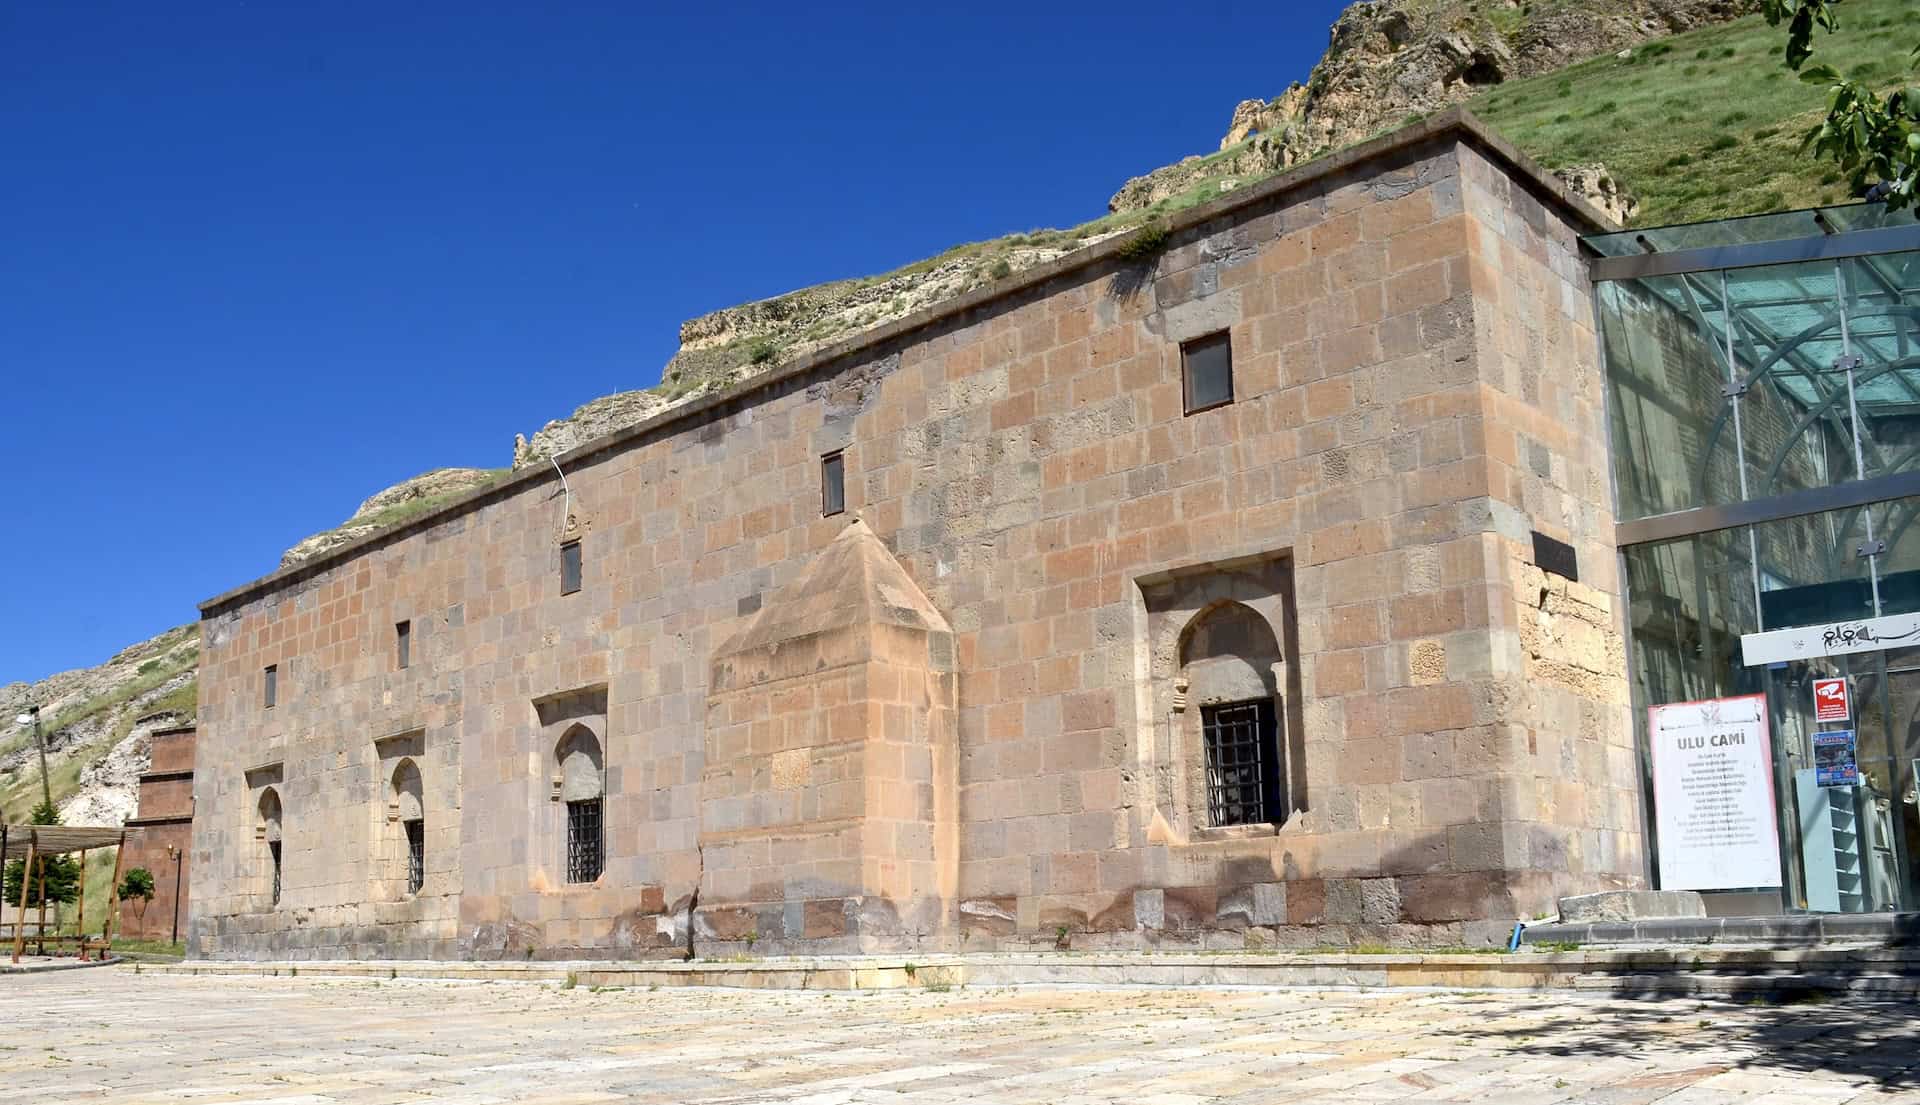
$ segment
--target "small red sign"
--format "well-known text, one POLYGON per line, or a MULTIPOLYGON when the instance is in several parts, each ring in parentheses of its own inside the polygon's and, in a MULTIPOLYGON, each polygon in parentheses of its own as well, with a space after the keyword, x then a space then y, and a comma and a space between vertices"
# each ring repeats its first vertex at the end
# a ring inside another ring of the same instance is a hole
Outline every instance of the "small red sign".
POLYGON ((1852 718, 1848 684, 1845 678, 1815 679, 1813 683, 1816 722, 1848 721, 1852 718))

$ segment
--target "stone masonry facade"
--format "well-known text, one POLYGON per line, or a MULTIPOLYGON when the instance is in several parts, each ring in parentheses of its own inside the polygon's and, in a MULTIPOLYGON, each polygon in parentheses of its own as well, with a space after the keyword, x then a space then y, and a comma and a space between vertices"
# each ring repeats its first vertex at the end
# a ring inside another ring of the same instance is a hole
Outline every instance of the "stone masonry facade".
POLYGON ((1596 341, 1579 236, 1597 217, 1466 114, 1451 112, 1181 214, 1163 249, 1141 259, 1108 242, 580 448, 413 522, 204 603, 191 951, 208 957, 652 957, 794 952, 1489 943, 1567 895, 1643 885, 1644 869, 1596 341), (1232 400, 1189 411, 1183 365, 1229 346, 1232 400), (1534 563, 1535 532, 1573 547, 1578 579, 1534 563), (843 465, 846 512, 823 516, 823 457, 843 465), (409 625, 410 664, 395 658, 398 623, 409 625))

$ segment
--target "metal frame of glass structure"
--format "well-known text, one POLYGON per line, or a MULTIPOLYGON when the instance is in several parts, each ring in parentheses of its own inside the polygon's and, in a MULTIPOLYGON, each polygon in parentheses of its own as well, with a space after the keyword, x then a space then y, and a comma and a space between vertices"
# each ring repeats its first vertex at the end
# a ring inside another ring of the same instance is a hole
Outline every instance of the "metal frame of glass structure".
MULTIPOLYGON (((1744 668, 1736 657, 1742 632, 1920 610, 1920 375, 1920 227, 1912 214, 1864 204, 1589 236, 1595 315, 1606 381, 1622 586, 1628 606, 1628 644, 1638 729, 1650 697, 1765 692, 1776 705, 1803 691, 1806 673, 1789 664, 1744 668)), ((1915 812, 1901 810, 1902 759, 1920 729, 1920 652, 1859 657, 1849 673, 1876 700, 1892 794, 1894 836, 1914 833, 1915 812)), ((1800 837, 1780 784, 1792 790, 1792 753, 1775 752, 1783 859, 1800 837)), ((1798 868, 1790 863, 1782 908, 1807 908, 1798 868)), ((1644 790, 1649 863, 1657 854, 1650 784, 1644 790)), ((1912 908, 1915 889, 1909 854, 1896 905, 1912 908)), ((1651 769, 1641 727, 1642 781, 1651 769)))

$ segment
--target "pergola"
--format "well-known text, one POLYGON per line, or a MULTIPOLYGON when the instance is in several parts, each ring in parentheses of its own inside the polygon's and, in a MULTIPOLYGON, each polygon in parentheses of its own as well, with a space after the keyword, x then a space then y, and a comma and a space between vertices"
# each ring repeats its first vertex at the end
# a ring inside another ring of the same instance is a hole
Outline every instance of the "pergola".
MULTIPOLYGON (((0 861, 24 860, 20 913, 14 924, 12 957, 14 963, 19 963, 27 941, 24 914, 29 895, 24 884, 26 877, 34 871, 36 859, 57 855, 79 853, 81 857, 77 927, 84 927, 85 858, 88 851, 108 847, 116 848, 115 867, 110 885, 110 905, 103 927, 103 940, 109 941, 118 909, 117 895, 126 833, 125 828, 51 825, 0 825, 0 861)), ((45 873, 42 868, 38 928, 44 940, 46 922, 45 873)), ((78 932, 80 958, 86 958, 87 946, 83 932, 78 932)))

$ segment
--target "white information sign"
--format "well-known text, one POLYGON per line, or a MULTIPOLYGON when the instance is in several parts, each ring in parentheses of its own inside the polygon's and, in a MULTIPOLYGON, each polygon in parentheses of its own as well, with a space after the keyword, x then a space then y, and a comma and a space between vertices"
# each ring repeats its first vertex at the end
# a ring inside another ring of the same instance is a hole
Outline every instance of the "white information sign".
POLYGON ((1815 625, 1794 627, 1744 634, 1741 639, 1744 665, 1750 666, 1880 650, 1920 643, 1920 614, 1909 613, 1815 625))
POLYGON ((1699 890, 1773 887, 1781 884, 1769 730, 1764 695, 1754 695, 1649 707, 1649 729, 1662 890, 1699 890))

